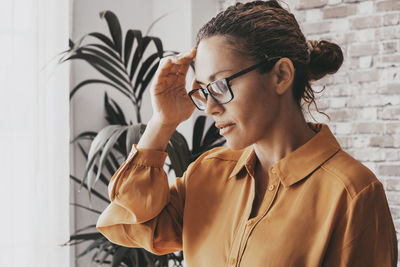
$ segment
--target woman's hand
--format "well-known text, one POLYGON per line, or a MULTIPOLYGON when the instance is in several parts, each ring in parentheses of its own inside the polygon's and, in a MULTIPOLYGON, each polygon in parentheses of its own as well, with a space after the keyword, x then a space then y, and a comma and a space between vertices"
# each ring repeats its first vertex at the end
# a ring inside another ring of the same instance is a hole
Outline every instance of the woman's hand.
POLYGON ((188 119, 193 112, 195 107, 187 93, 185 88, 186 84, 186 75, 191 62, 196 54, 197 47, 195 47, 190 51, 181 53, 177 55, 162 58, 150 88, 153 111, 153 115, 152 120, 162 124, 177 127, 182 122, 188 119))

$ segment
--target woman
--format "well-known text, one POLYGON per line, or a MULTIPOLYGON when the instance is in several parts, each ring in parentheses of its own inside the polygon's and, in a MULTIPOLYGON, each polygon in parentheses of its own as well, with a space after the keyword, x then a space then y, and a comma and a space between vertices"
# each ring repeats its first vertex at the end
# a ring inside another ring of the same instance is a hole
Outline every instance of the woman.
POLYGON ((382 184, 369 169, 343 151, 327 125, 305 122, 300 102, 314 103, 314 95, 309 82, 338 71, 344 58, 339 46, 326 41, 307 42, 293 16, 275 1, 256 1, 229 7, 203 26, 198 35, 197 45, 192 51, 162 59, 151 88, 153 115, 139 143, 133 146, 131 154, 113 177, 109 186, 109 194, 112 202, 101 215, 97 224, 98 230, 112 242, 129 247, 142 247, 156 254, 166 254, 183 249, 186 266, 247 266, 251 267, 324 266, 395 266, 397 261, 397 243, 395 230, 382 184), (220 132, 226 139, 229 148, 216 148, 201 155, 173 185, 169 185, 163 167, 166 156, 165 150, 169 139, 178 125, 191 116, 195 106, 214 118, 220 132), (185 89, 185 78, 191 60, 195 61, 196 78, 188 95, 185 89))

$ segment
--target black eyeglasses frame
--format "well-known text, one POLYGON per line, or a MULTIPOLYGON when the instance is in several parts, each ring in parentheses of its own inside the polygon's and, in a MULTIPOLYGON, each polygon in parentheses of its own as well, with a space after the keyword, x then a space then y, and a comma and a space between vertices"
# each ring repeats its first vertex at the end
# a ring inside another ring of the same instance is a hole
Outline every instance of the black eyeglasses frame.
POLYGON ((214 101, 220 105, 228 103, 233 100, 234 96, 233 92, 230 85, 230 81, 236 78, 256 69, 262 66, 267 65, 267 63, 274 63, 270 66, 272 67, 281 57, 274 57, 272 58, 266 58, 266 60, 253 65, 238 72, 228 77, 219 79, 216 80, 207 84, 205 88, 201 87, 200 88, 191 90, 188 94, 192 101, 198 109, 203 111, 206 109, 204 108, 200 108, 195 102, 192 97, 193 94, 200 90, 201 90, 204 95, 205 95, 207 101, 208 95, 210 95, 214 100, 214 101), (224 82, 227 87, 229 91, 230 96, 230 100, 223 102, 221 102, 215 98, 215 96, 211 94, 208 88, 211 85, 221 81, 221 80, 224 82))

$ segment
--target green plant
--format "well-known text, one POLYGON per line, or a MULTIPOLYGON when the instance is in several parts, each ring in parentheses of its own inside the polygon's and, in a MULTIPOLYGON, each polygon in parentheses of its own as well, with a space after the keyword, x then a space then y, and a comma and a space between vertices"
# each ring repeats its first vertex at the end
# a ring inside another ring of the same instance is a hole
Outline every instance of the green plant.
MULTIPOLYGON (((108 204, 108 196, 94 188, 97 182, 107 186, 110 179, 120 165, 127 156, 133 144, 138 142, 145 129, 146 125, 142 123, 140 113, 143 94, 151 81, 162 57, 176 53, 172 51, 164 52, 161 40, 153 36, 143 36, 140 30, 128 30, 123 38, 121 27, 117 16, 110 11, 100 12, 100 17, 106 20, 112 38, 98 32, 92 32, 82 37, 76 42, 70 41, 70 49, 62 53, 61 62, 79 59, 85 61, 102 75, 105 79, 88 79, 81 82, 70 91, 70 99, 80 90, 90 84, 106 84, 112 89, 117 91, 129 99, 135 109, 137 123, 127 122, 126 117, 119 104, 105 93, 104 98, 104 105, 106 113, 106 120, 110 124, 98 132, 90 131, 83 132, 76 136, 72 141, 86 158, 86 165, 84 174, 82 178, 71 175, 71 180, 80 184, 80 189, 85 188, 89 195, 89 206, 78 203, 71 204, 93 213, 100 214, 98 210, 91 208, 91 196, 93 195, 108 204), (145 53, 151 42, 155 45, 156 51, 145 57, 145 53), (90 142, 90 147, 87 152, 81 143, 86 140, 90 142), (87 44, 83 43, 87 37, 94 38, 97 42, 87 44)), ((93 251, 92 261, 101 264, 111 264, 111 266, 171 266, 167 264, 172 261, 175 266, 182 266, 183 252, 157 256, 141 248, 128 248, 119 246, 110 242, 97 231, 94 223, 76 231, 64 245, 74 245, 89 241, 90 245, 77 258, 84 256, 93 251)), ((206 117, 200 115, 195 122, 191 151, 183 135, 175 131, 171 138, 167 148, 168 156, 170 160, 169 170, 174 170, 176 176, 182 176, 188 165, 202 153, 211 148, 223 145, 225 141, 220 136, 217 129, 213 124, 204 135, 206 117)))

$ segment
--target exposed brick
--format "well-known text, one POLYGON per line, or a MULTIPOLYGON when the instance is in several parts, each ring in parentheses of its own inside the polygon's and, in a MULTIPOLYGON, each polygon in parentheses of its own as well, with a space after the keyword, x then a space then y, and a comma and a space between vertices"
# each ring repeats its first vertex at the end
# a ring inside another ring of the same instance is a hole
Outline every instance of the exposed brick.
POLYGON ((392 25, 396 25, 400 24, 400 13, 397 13, 393 14, 385 14, 385 16, 383 18, 383 25, 385 26, 392 25))
MULTIPOLYGON (((385 157, 385 161, 388 162, 395 161, 399 161, 400 157, 400 153, 399 153, 398 149, 390 148, 388 148, 384 150, 386 155, 385 157)), ((400 167, 400 162, 399 165, 400 167)))
MULTIPOLYGON (((378 167, 378 170, 380 175, 391 176, 400 176, 400 164, 396 164, 398 165, 382 165, 378 167)), ((400 201, 398 202, 399 204, 400 202, 400 201)))
MULTIPOLYGON (((388 191, 390 192, 386 192, 386 194, 388 202, 395 203, 400 203, 400 194, 398 192, 388 191)), ((399 226, 400 226, 400 224, 398 225, 399 226)), ((399 229, 400 229, 400 228, 397 228, 399 229)))
POLYGON ((376 70, 364 70, 362 71, 354 71, 351 73, 350 74, 350 81, 353 82, 368 82, 377 81, 378 79, 378 74, 376 70))
POLYGON ((347 17, 352 15, 356 13, 358 11, 357 10, 356 6, 352 5, 346 5, 342 6, 330 7, 323 9, 323 17, 324 19, 335 18, 347 17))
POLYGON ((399 78, 400 78, 399 74, 399 70, 398 67, 392 66, 386 68, 377 70, 378 73, 379 71, 379 76, 381 81, 390 82, 400 81, 399 78))
POLYGON ((400 179, 388 178, 390 179, 386 179, 386 189, 392 191, 400 191, 400 179))
POLYGON ((377 35, 381 32, 377 33, 376 34, 376 30, 367 28, 368 29, 361 29, 356 31, 352 31, 345 33, 345 38, 346 44, 358 43, 375 42, 377 38, 377 35))
POLYGON ((370 136, 368 135, 360 135, 360 134, 352 137, 352 147, 357 148, 363 148, 368 147, 368 146, 370 142, 370 136))
POLYGON ((368 148, 364 148, 350 149, 349 152, 354 158, 360 161, 370 161, 381 162, 385 161, 385 155, 386 157, 385 151, 382 150, 378 148, 374 148, 366 147, 368 148))
POLYGON ((319 8, 324 6, 327 4, 327 0, 298 0, 300 1, 296 1, 296 4, 295 8, 298 9, 302 9, 319 8))
POLYGON ((379 27, 382 23, 382 16, 378 15, 373 15, 375 16, 367 16, 356 18, 350 20, 350 28, 353 29, 361 29, 379 27))
POLYGON ((357 109, 357 111, 353 111, 356 113, 356 119, 359 121, 363 121, 376 120, 377 118, 377 108, 375 107, 364 107, 360 109, 357 109))
POLYGON ((375 55, 378 53, 379 49, 379 47, 377 43, 364 43, 360 44, 356 44, 350 45, 349 51, 349 55, 352 57, 365 56, 375 55))
POLYGON ((398 107, 385 107, 383 110, 382 115, 382 119, 389 120, 399 120, 400 116, 400 106, 398 107))
POLYGON ((400 66, 400 55, 382 55, 384 56, 379 56, 377 59, 376 67, 380 68, 400 66))
POLYGON ((400 206, 390 206, 390 211, 393 219, 399 219, 400 217, 400 206))
POLYGON ((346 32, 348 31, 350 26, 349 25, 349 20, 346 18, 335 18, 337 19, 333 20, 331 25, 330 26, 332 32, 346 32))
POLYGON ((328 0, 328 3, 326 4, 331 5, 336 5, 341 3, 343 1, 341 0, 328 0))
POLYGON ((357 3, 363 1, 369 1, 367 0, 343 0, 344 3, 357 3))
POLYGON ((370 122, 360 122, 356 124, 356 129, 357 133, 372 133, 376 134, 383 133, 384 129, 384 124, 380 122, 372 121, 370 122))
POLYGON ((385 133, 390 134, 400 134, 400 122, 386 122, 385 125, 385 133))
POLYGON ((363 56, 359 58, 359 62, 358 66, 361 68, 369 68, 373 66, 373 57, 369 55, 365 55, 367 56, 363 56))
POLYGON ((389 54, 396 53, 398 50, 398 45, 396 41, 391 41, 387 42, 383 42, 382 44, 382 47, 383 51, 381 51, 385 54, 389 54))
POLYGON ((400 94, 400 82, 396 83, 397 82, 393 83, 389 83, 382 87, 379 91, 379 93, 386 95, 393 95, 400 94))
POLYGON ((310 9, 305 12, 305 21, 310 22, 315 21, 319 21, 319 23, 322 19, 322 13, 321 9, 310 9))
POLYGON ((338 135, 336 136, 335 136, 341 147, 345 149, 349 148, 351 143, 352 143, 350 139, 350 137, 345 135, 345 136, 338 135))
POLYGON ((392 147, 394 143, 394 141, 393 136, 389 135, 381 135, 379 136, 373 136, 370 138, 370 142, 369 145, 373 147, 392 147))
POLYGON ((377 38, 380 40, 385 40, 400 39, 400 27, 396 26, 388 26, 382 28, 377 31, 377 38))
POLYGON ((334 132, 335 136, 336 134, 338 135, 342 134, 343 135, 350 134, 354 132, 354 123, 350 122, 335 122, 335 127, 336 125, 334 132))
POLYGON ((381 96, 381 102, 383 106, 396 106, 400 107, 400 95, 393 95, 389 96, 385 95, 383 96, 381 96))
POLYGON ((333 110, 328 113, 329 117, 330 116, 333 121, 344 121, 353 120, 355 117, 355 113, 350 111, 349 109, 342 109, 338 110, 333 110))
POLYGON ((314 22, 308 23, 310 22, 304 23, 302 29, 304 34, 307 35, 314 34, 318 34, 328 32, 330 31, 330 26, 331 22, 326 21, 322 22, 314 22))
MULTIPOLYGON (((400 134, 394 134, 392 135, 394 140, 393 147, 395 148, 399 148, 400 146, 400 134)), ((400 150, 398 150, 399 152, 400 154, 400 150)))
POLYGON ((400 10, 400 1, 396 0, 392 0, 388 1, 382 1, 375 3, 376 10, 379 12, 382 11, 389 11, 400 10))
POLYGON ((372 1, 368 1, 366 2, 362 2, 358 4, 358 7, 357 14, 360 15, 372 14, 374 11, 374 6, 372 1))
POLYGON ((343 108, 345 107, 348 100, 348 98, 346 97, 334 97, 336 98, 331 98, 329 102, 329 107, 332 108, 343 108))

